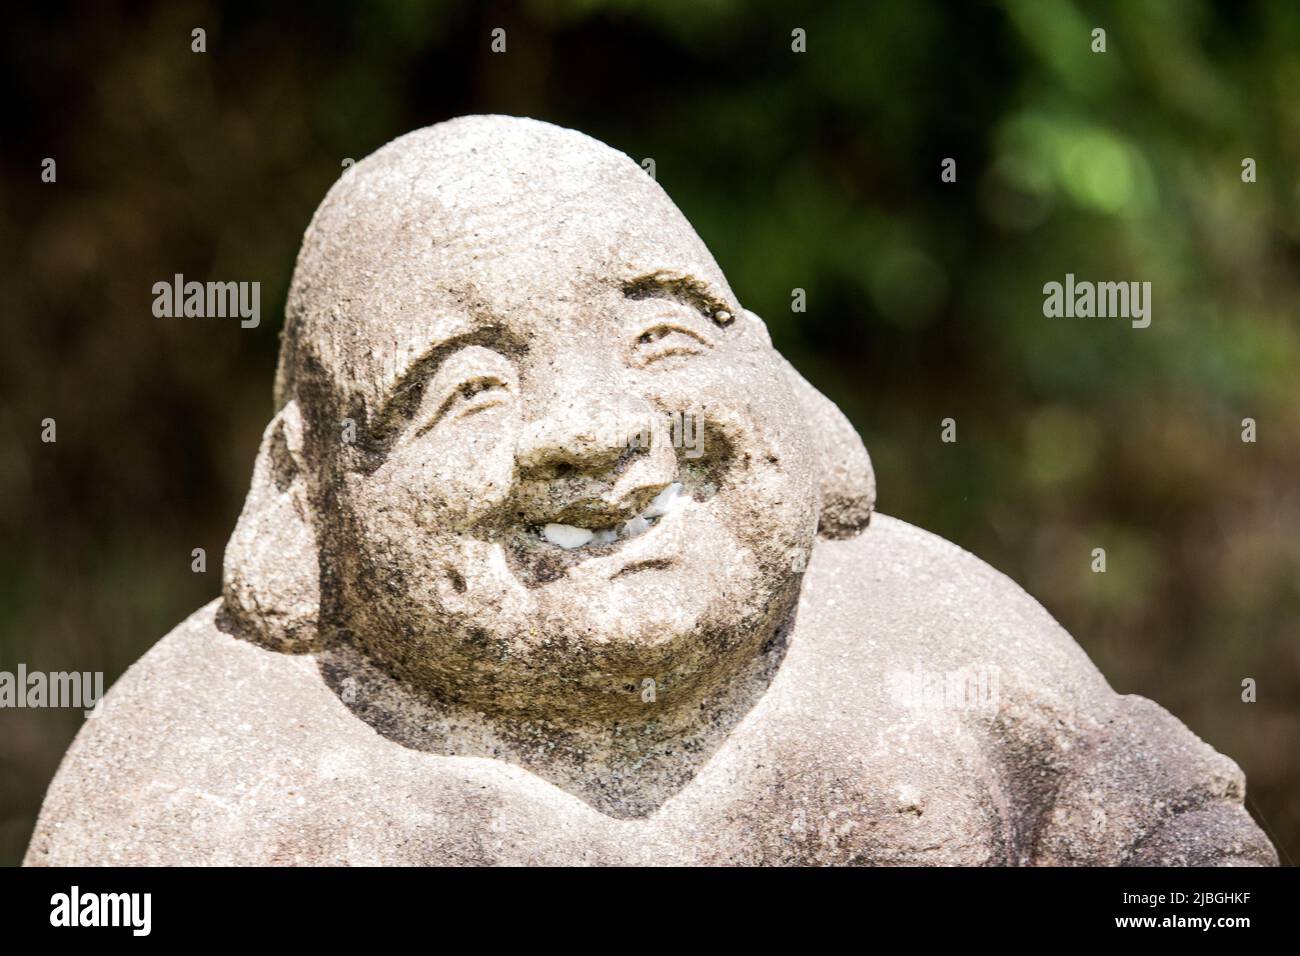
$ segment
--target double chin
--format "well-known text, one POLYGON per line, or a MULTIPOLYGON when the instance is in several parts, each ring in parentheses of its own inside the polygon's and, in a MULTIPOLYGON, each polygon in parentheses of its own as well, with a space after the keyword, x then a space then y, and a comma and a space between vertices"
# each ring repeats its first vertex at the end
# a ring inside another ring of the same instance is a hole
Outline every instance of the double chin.
POLYGON ((678 528, 665 527, 664 547, 676 563, 610 578, 609 568, 571 569, 560 579, 539 587, 526 587, 513 572, 499 543, 466 539, 442 543, 435 562, 419 562, 420 581, 406 575, 365 574, 348 606, 351 629, 371 658, 418 693, 503 718, 574 724, 655 717, 694 706, 754 658, 780 622, 771 613, 775 606, 792 604, 798 581, 773 581, 743 544, 722 524, 692 529, 685 519, 678 528), (653 713, 640 696, 647 678, 659 688, 653 713))

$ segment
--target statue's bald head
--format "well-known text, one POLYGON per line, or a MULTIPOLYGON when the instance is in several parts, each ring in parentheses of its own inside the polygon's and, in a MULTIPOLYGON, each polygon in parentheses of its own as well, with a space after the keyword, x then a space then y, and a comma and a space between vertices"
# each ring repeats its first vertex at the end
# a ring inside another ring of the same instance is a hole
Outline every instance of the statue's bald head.
POLYGON ((402 136, 345 171, 322 203, 305 234, 289 296, 286 332, 276 390, 277 408, 290 399, 305 368, 320 370, 339 393, 373 410, 393 383, 438 340, 506 316, 531 315, 541 321, 564 324, 580 335, 583 323, 600 318, 581 311, 602 284, 612 289, 658 274, 666 280, 688 279, 721 310, 733 314, 739 309, 720 269, 692 227, 657 183, 629 157, 583 134, 535 120, 501 116, 470 116, 446 122, 402 136))

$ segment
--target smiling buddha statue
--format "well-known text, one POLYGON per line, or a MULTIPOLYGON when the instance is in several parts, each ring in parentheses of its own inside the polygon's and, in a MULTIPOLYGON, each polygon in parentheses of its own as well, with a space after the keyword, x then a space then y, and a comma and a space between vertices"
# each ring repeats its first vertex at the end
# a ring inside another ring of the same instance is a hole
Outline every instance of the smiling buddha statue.
POLYGON ((1154 702, 1115 693, 1068 634, 1013 582, 947 541, 874 511, 875 483, 867 451, 846 418, 774 350, 761 318, 743 307, 701 239, 659 186, 628 157, 579 133, 527 119, 488 116, 459 119, 405 135, 343 173, 304 236, 289 298, 271 421, 262 440, 247 501, 225 555, 223 595, 174 629, 123 676, 71 747, 48 794, 25 862, 176 864, 1274 864, 1275 852, 1243 808, 1244 775, 1154 702))

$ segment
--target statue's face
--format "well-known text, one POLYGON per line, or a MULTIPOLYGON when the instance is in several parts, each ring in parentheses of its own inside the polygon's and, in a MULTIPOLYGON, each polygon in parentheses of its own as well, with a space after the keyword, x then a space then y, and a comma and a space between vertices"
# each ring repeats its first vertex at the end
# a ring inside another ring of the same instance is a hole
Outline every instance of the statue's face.
MULTIPOLYGON (((334 468, 340 521, 329 552, 341 556, 341 609, 354 633, 380 658, 409 680, 483 707, 602 716, 641 703, 650 679, 659 703, 708 690, 737 659, 751 657, 790 609, 817 524, 817 494, 809 446, 793 398, 758 318, 741 310, 713 265, 700 269, 702 245, 671 202, 621 204, 611 193, 598 221, 534 223, 440 249, 436 277, 395 282, 387 294, 407 298, 427 317, 428 342, 384 393, 368 424, 371 453, 334 468)), ((431 240, 415 229, 388 252, 392 262, 422 261, 431 240)), ((371 352, 392 347, 377 333, 371 352)))

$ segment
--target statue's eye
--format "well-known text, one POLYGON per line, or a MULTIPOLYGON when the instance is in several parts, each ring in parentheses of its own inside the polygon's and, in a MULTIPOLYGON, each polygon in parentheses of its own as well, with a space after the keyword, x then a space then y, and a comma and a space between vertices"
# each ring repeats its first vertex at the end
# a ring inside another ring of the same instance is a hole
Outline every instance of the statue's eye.
POLYGON ((675 323, 660 323, 646 329, 637 336, 634 350, 639 361, 644 365, 672 356, 698 355, 712 348, 712 343, 703 335, 683 325, 675 323))
POLYGON ((464 381, 452 388, 435 413, 415 434, 416 439, 426 433, 441 421, 450 417, 459 418, 474 414, 505 403, 508 399, 508 386, 502 379, 491 375, 484 375, 464 381))

